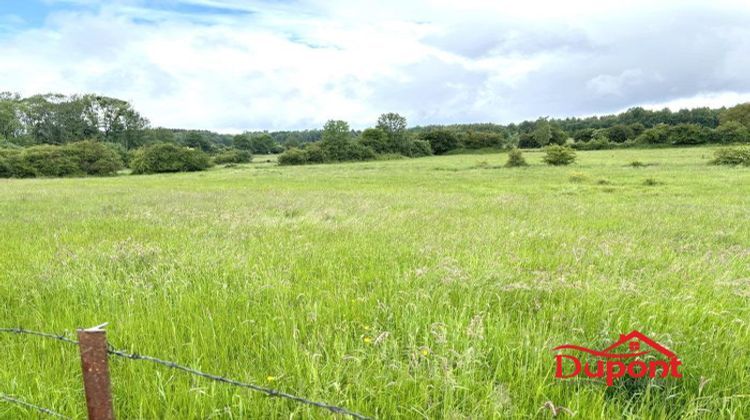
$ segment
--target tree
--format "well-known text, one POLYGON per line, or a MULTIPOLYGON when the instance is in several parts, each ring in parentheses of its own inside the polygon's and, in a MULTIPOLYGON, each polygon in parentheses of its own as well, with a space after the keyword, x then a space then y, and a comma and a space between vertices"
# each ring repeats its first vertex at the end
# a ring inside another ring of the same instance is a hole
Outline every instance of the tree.
POLYGON ((20 105, 18 97, 7 94, 9 96, 0 96, 0 138, 13 142, 22 135, 23 126, 19 118, 19 109, 20 105))
POLYGON ((719 142, 726 143, 741 143, 750 142, 750 130, 737 121, 728 121, 718 126, 715 131, 719 142))
POLYGON ((721 124, 733 121, 737 122, 743 125, 750 130, 750 102, 746 103, 740 104, 726 110, 720 116, 720 120, 721 124))
POLYGON ((338 161, 347 160, 347 151, 350 141, 352 140, 349 125, 345 121, 339 120, 329 120, 324 126, 322 135, 321 146, 323 152, 330 160, 338 161))
POLYGON ((36 144, 62 144, 87 138, 120 144, 127 148, 137 147, 143 143, 145 129, 148 125, 148 121, 135 111, 128 102, 113 98, 94 95, 74 96, 66 96, 58 94, 34 95, 20 101, 19 113, 27 132, 36 144))
POLYGON ((623 143, 629 139, 633 137, 633 133, 632 129, 628 126, 622 124, 618 124, 611 127, 607 130, 607 136, 610 141, 617 143, 623 143))
POLYGON ((552 138, 552 131, 549 122, 545 119, 539 119, 536 124, 536 126, 532 134, 535 143, 540 146, 544 146, 550 143, 550 139, 552 138))
POLYGON ((680 124, 675 126, 670 127, 668 131, 668 142, 674 145, 687 145, 707 143, 710 129, 694 124, 680 124))
POLYGON ((388 136, 385 131, 379 128, 366 128, 362 133, 360 137, 360 141, 363 145, 371 148, 377 153, 387 153, 389 150, 388 136))
MULTIPOLYGON (((144 130, 148 125, 148 120, 144 118, 137 112, 132 107, 128 102, 119 99, 102 96, 88 95, 79 99, 82 103, 85 123, 83 130, 93 126, 98 130, 100 139, 106 142, 122 144, 127 149, 138 147, 144 144, 144 130)), ((77 101, 72 101, 73 105, 77 101)))
POLYGON ((233 145, 236 149, 248 151, 252 151, 252 141, 249 135, 245 133, 237 135, 233 137, 233 145))
POLYGON ((435 129, 421 134, 421 139, 429 142, 432 152, 436 155, 440 155, 457 148, 459 144, 458 138, 454 132, 454 131, 446 129, 435 129))
POLYGON ((251 136, 251 151, 256 154, 270 154, 276 152, 276 143, 271 136, 267 133, 259 133, 251 136))
POLYGON ((187 133, 184 139, 184 144, 191 148, 200 150, 205 152, 209 152, 213 149, 213 145, 203 136, 201 132, 192 130, 187 133))
POLYGON ((176 137, 173 130, 168 129, 166 128, 158 127, 156 128, 149 128, 145 129, 143 137, 143 144, 164 143, 176 143, 176 137))
POLYGON ((532 132, 524 132, 519 135, 518 147, 527 149, 530 148, 538 148, 541 146, 536 140, 532 132))
POLYGON ((636 143, 645 144, 666 144, 669 140, 669 126, 665 124, 659 124, 651 128, 647 129, 636 138, 635 141, 636 143))
POLYGON ((376 127, 382 130, 386 133, 388 140, 388 152, 398 152, 403 148, 406 141, 406 130, 407 122, 406 118, 396 113, 385 113, 379 117, 376 127))
POLYGON ((594 128, 586 128, 578 130, 574 133, 573 138, 578 142, 588 142, 592 140, 594 132, 594 128))

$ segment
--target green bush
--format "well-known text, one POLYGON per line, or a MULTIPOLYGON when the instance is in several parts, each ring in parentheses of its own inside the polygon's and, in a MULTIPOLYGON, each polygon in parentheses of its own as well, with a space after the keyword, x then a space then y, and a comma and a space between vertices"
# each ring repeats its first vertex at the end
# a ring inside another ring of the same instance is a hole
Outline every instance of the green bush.
MULTIPOLYGON (((375 153, 371 147, 366 146, 360 142, 349 139, 341 142, 330 144, 323 141, 320 146, 322 149, 324 155, 322 158, 326 161, 338 162, 371 160, 375 158, 375 153)), ((309 149, 314 145, 309 145, 308 148, 309 149)), ((313 147, 313 153, 315 153, 315 148, 313 147)))
POLYGON ((74 157, 66 152, 63 146, 44 145, 40 146, 30 147, 24 151, 21 158, 24 163, 34 170, 35 176, 50 177, 80 176, 85 175, 85 173, 74 157))
POLYGON ((227 149, 219 153, 213 157, 213 162, 216 164, 227 164, 248 163, 252 161, 252 156, 250 152, 246 150, 231 149, 227 149))
POLYGON ((432 149, 429 142, 422 140, 411 140, 403 143, 399 151, 402 155, 413 158, 427 156, 432 155, 432 149))
POLYGON ((278 163, 281 165, 302 165, 308 163, 307 154, 304 150, 297 148, 291 148, 281 154, 278 158, 278 163))
POLYGON ((15 177, 19 178, 34 177, 57 177, 95 175, 113 175, 123 167, 122 160, 117 153, 105 144, 93 141, 83 141, 60 146, 47 145, 30 147, 26 149, 1 149, 0 154, 0 177, 15 177))
POLYGON ((750 147, 738 147, 734 148, 722 148, 717 150, 711 163, 717 165, 739 165, 750 166, 750 147))
POLYGON ((366 128, 359 137, 359 140, 363 145, 371 148, 377 153, 385 153, 389 151, 388 134, 383 130, 379 128, 366 128))
POLYGON ((750 142, 750 131, 743 125, 735 121, 729 121, 718 126, 715 130, 716 136, 719 142, 724 143, 745 143, 750 142))
POLYGON ((321 147, 320 142, 316 142, 309 144, 303 149, 305 153, 307 162, 305 163, 323 163, 328 161, 329 159, 324 149, 321 147))
POLYGON ((129 167, 130 154, 127 148, 123 145, 119 143, 104 142, 100 144, 102 144, 108 148, 116 154, 120 159, 124 167, 129 167))
POLYGON ((678 124, 680 125, 671 126, 668 131, 668 141, 674 145, 689 145, 702 144, 708 142, 711 133, 709 129, 695 124, 678 124))
POLYGON ((546 153, 544 157, 543 156, 543 161, 549 165, 559 166, 564 165, 568 165, 576 161, 576 154, 574 150, 568 147, 557 145, 551 145, 544 148, 546 153))
POLYGON ((467 149, 478 149, 491 147, 498 148, 503 146, 504 138, 501 134, 498 133, 478 131, 470 131, 465 133, 461 137, 460 142, 463 147, 467 149))
POLYGON ((517 148, 512 148, 508 153, 508 159, 505 165, 507 167, 517 167, 528 166, 523 156, 521 151, 517 148))
POLYGON ((112 175, 124 167, 123 160, 120 154, 125 154, 123 150, 119 150, 118 145, 93 141, 81 141, 83 142, 72 143, 64 147, 70 155, 77 159, 79 165, 83 172, 88 175, 97 175, 99 176, 112 175))
POLYGON ((182 147, 169 143, 160 143, 142 147, 136 151, 131 161, 131 166, 134 174, 200 171, 204 170, 211 166, 208 155, 199 150, 182 147))
POLYGON ((647 129, 635 138, 635 143, 642 144, 665 144, 669 142, 670 128, 668 125, 663 124, 659 124, 651 128, 647 129))
POLYGON ((433 153, 436 155, 440 155, 459 147, 459 140, 455 133, 451 130, 445 129, 435 129, 421 134, 420 139, 429 142, 433 153))

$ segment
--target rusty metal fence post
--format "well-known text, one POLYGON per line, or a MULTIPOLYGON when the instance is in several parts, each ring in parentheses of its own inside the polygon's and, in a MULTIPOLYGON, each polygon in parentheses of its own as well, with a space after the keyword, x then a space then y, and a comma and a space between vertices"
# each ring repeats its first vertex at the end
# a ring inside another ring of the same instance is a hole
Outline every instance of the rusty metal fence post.
POLYGON ((88 415, 89 420, 114 420, 114 413, 108 365, 108 349, 105 330, 103 328, 105 324, 93 328, 77 330, 79 345, 88 415))

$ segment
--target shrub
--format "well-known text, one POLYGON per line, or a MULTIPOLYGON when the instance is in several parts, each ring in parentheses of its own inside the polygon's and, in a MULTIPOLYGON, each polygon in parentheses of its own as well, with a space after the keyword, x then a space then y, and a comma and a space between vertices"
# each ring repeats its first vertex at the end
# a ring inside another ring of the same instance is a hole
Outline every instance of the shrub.
POLYGON ((104 143, 93 141, 81 141, 83 142, 72 143, 64 147, 68 149, 68 153, 76 159, 80 167, 85 174, 102 176, 115 174, 116 172, 124 167, 123 160, 120 153, 125 151, 120 151, 117 146, 110 143, 104 143))
POLYGON ((334 144, 329 144, 323 141, 320 146, 324 154, 324 160, 340 162, 349 161, 358 161, 371 160, 375 158, 375 153, 371 147, 366 146, 359 142, 350 139, 334 144))
POLYGON ((278 161, 279 165, 302 165, 308 163, 307 154, 305 151, 298 148, 290 148, 284 152, 278 157, 278 161))
POLYGON ((568 147, 557 145, 546 146, 544 150, 546 153, 543 159, 544 162, 550 165, 558 166, 563 165, 568 165, 572 163, 576 160, 576 154, 574 150, 568 147))
POLYGON ((116 154, 120 159, 124 167, 128 167, 129 164, 130 154, 128 150, 124 145, 117 143, 108 142, 104 142, 100 143, 116 154))
POLYGON ((388 151, 389 147, 388 138, 388 134, 383 130, 379 128, 366 128, 362 133, 360 137, 360 142, 364 145, 373 149, 377 153, 384 153, 388 151))
POLYGON ((432 152, 436 155, 440 155, 459 147, 459 139, 453 131, 446 129, 436 129, 424 133, 420 136, 422 140, 429 142, 432 152))
POLYGON ((716 136, 719 142, 726 143, 743 143, 750 142, 750 130, 738 122, 734 121, 728 121, 730 122, 723 123, 715 129, 716 136))
POLYGON ((635 143, 644 144, 666 144, 669 140, 669 133, 670 129, 668 125, 663 124, 659 124, 651 128, 647 129, 635 138, 635 143))
POLYGON ((467 149, 478 149, 492 147, 497 148, 503 146, 504 137, 498 133, 478 131, 470 131, 463 134, 460 140, 463 147, 467 149))
POLYGON ((228 164, 247 163, 251 162, 252 158, 251 153, 246 150, 231 149, 227 149, 219 153, 213 157, 213 162, 216 164, 228 164))
POLYGON ((528 166, 528 165, 523 156, 521 151, 517 148, 512 148, 508 153, 508 159, 505 165, 507 167, 517 167, 528 166))
POLYGON ((675 126, 671 126, 668 131, 668 141, 674 145, 690 145, 706 143, 709 139, 710 134, 710 130, 695 124, 680 124, 675 126))
POLYGON ((321 147, 320 142, 315 142, 307 145, 304 150, 306 157, 307 163, 323 163, 329 160, 329 158, 326 153, 324 149, 321 147))
POLYGON ((211 166, 208 155, 199 150, 182 147, 169 143, 160 143, 139 148, 132 158, 131 165, 134 174, 199 171, 204 170, 211 166))
POLYGON ((43 145, 27 148, 21 155, 22 162, 33 169, 35 176, 54 177, 77 176, 86 175, 74 157, 64 151, 64 146, 43 145))
POLYGON ((429 142, 422 140, 412 140, 404 142, 401 148, 400 153, 406 156, 414 158, 415 157, 420 157, 432 155, 432 150, 429 142))
POLYGON ((83 141, 60 146, 47 145, 30 147, 26 149, 3 149, 0 153, 0 177, 16 177, 20 178, 41 176, 56 177, 92 175, 113 175, 124 166, 118 154, 105 144, 93 141, 83 141))
POLYGON ((710 163, 717 165, 741 165, 750 166, 750 147, 738 147, 734 148, 724 148, 718 149, 715 153, 714 158, 710 163))

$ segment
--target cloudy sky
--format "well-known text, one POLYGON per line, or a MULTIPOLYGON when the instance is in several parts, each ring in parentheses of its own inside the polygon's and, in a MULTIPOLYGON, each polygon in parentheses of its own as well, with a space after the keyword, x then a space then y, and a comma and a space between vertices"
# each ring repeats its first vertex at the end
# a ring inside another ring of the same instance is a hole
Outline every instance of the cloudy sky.
POLYGON ((291 129, 320 127, 327 119, 345 119, 358 129, 373 125, 379 113, 393 111, 406 115, 411 125, 464 122, 509 122, 546 116, 579 116, 615 112, 639 105, 653 108, 733 105, 750 99, 750 0, 629 0, 507 1, 385 0, 366 2, 339 0, 258 1, 254 0, 0 0, 0 91, 12 91, 27 95, 46 92, 79 93, 95 92, 128 100, 156 126, 211 129, 229 133, 250 129, 291 129))

